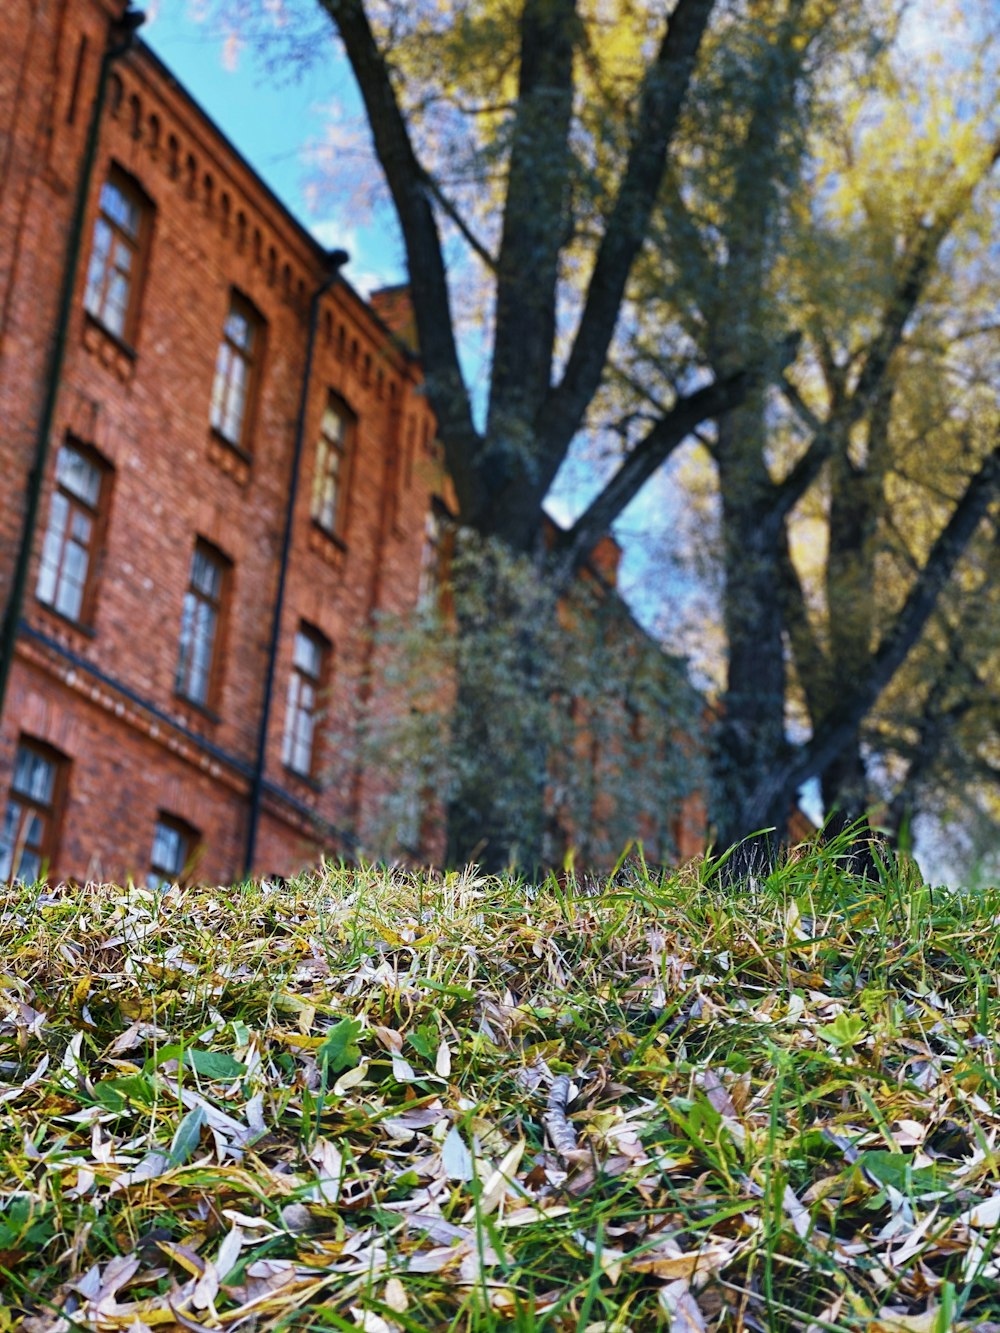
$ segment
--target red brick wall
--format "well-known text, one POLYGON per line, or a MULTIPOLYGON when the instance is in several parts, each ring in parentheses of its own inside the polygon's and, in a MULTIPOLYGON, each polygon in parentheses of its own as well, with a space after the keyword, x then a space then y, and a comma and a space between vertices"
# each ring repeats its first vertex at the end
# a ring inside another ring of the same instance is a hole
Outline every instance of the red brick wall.
MULTIPOLYGON (((231 879, 241 871, 250 773, 256 751, 307 343, 309 300, 325 276, 325 257, 148 52, 141 48, 119 63, 104 119, 24 615, 31 631, 21 642, 0 734, 0 802, 5 800, 16 737, 23 733, 55 744, 73 761, 56 873, 83 877, 95 856, 108 876, 146 867, 157 811, 173 813, 198 828, 208 846, 201 870, 210 878, 231 879), (113 470, 112 496, 92 624, 85 630, 58 616, 34 598, 58 447, 69 435, 93 448, 113 470), (152 233, 143 268, 141 307, 132 348, 110 336, 83 311, 83 283, 101 186, 113 164, 133 177, 153 205, 152 233), (196 538, 209 540, 232 561, 220 686, 211 716, 179 699, 174 691, 181 609, 196 538), (261 312, 266 331, 254 402, 249 461, 219 442, 209 429, 210 396, 219 339, 234 286, 261 312)), ((313 817, 342 829, 357 828, 366 791, 348 754, 326 747, 331 780, 321 788, 283 768, 281 750, 293 641, 301 619, 319 629, 332 644, 331 719, 347 732, 367 651, 363 629, 376 605, 403 607, 415 600, 424 516, 436 478, 405 452, 432 434, 415 364, 392 343, 385 328, 345 282, 321 300, 267 746, 266 792, 258 846, 257 868, 285 873, 335 840, 310 836, 313 817), (312 525, 309 511, 316 436, 330 390, 342 398, 356 417, 342 542, 332 542, 312 525)), ((68 207, 54 212, 12 289, 19 372, 3 381, 5 416, 22 427, 6 444, 5 470, 25 474, 32 452, 31 420, 44 376, 44 347, 53 312, 30 300, 33 289, 57 287, 68 207)), ((53 157, 64 161, 79 127, 55 123, 53 157)), ((38 150, 16 126, 16 147, 28 170, 38 150)), ((3 505, 7 552, 13 547, 12 504, 3 505)), ((87 17, 88 6, 70 3, 73 19, 87 17)), ((0 216, 11 213, 6 190, 0 216)))
POLYGON ((68 6, 36 3, 32 0, 5 0, 0 11, 0 422, 0 471, 4 496, 0 511, 0 613, 5 607, 22 527, 25 490, 45 384, 82 154, 110 20, 124 7, 124 0, 84 0, 68 6))

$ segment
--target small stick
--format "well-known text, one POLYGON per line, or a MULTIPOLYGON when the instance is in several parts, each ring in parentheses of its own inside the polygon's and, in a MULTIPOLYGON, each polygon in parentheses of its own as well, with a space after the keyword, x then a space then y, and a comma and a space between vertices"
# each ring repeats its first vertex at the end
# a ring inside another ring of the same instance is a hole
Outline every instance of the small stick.
POLYGON ((554 1078, 549 1092, 546 1115, 543 1122, 553 1147, 560 1156, 565 1156, 576 1151, 578 1146, 576 1133, 568 1120, 566 1111, 571 1089, 571 1081, 568 1075, 560 1074, 554 1078))

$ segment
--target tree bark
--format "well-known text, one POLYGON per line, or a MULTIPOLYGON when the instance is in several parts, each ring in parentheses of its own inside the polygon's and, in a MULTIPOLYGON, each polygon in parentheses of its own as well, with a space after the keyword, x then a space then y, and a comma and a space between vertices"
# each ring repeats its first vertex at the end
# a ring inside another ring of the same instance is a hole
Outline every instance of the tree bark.
POLYGON ((532 871, 541 861, 548 765, 549 674, 545 650, 556 613, 554 601, 525 558, 515 559, 501 542, 471 543, 455 562, 451 585, 457 629, 457 674, 450 749, 452 756, 452 787, 448 802, 448 864, 458 866, 474 862, 489 874, 512 868, 532 871))
POLYGON ((758 819, 781 802, 790 803, 803 780, 820 773, 857 740, 864 718, 916 644, 957 566, 1000 491, 1000 444, 996 445, 969 483, 933 547, 893 625, 885 632, 861 680, 847 686, 831 715, 818 729, 811 740, 784 761, 776 763, 754 792, 750 802, 751 819, 758 819))
POLYGON ((762 828, 765 823, 775 823, 779 841, 787 810, 766 810, 764 819, 754 824, 748 809, 748 797, 785 749, 784 726, 785 674, 781 602, 776 593, 780 577, 783 528, 766 520, 773 487, 763 462, 763 403, 761 395, 720 422, 716 454, 722 507, 724 575, 724 622, 728 645, 728 666, 723 708, 713 739, 713 807, 716 813, 716 843, 726 848, 762 828))

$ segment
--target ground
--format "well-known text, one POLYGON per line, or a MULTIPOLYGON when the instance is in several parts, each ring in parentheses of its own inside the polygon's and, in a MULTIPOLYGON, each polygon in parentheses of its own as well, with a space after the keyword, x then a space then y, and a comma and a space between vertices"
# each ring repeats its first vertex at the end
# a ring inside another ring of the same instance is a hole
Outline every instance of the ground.
POLYGON ((151 1329, 578 1330, 1000 1330, 1000 1187, 996 1066, 1000 892, 932 890, 907 866, 885 866, 877 882, 847 875, 836 848, 810 851, 763 880, 736 885, 711 861, 664 879, 634 871, 597 886, 335 869, 282 886, 186 889, 8 887, 0 896, 0 1333, 151 1329))

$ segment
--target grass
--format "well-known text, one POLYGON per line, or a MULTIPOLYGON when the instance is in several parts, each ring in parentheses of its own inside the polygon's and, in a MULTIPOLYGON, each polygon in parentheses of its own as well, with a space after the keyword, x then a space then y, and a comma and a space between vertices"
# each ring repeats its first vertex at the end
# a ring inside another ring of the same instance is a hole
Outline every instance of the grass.
POLYGON ((639 871, 594 887, 334 869, 275 891, 257 886, 153 894, 135 887, 0 889, 0 1333, 197 1329, 422 1331, 612 1330, 1000 1330, 1000 1104, 997 1069, 1000 892, 931 891, 910 868, 887 867, 879 884, 850 878, 836 847, 808 853, 764 879, 733 887, 711 862, 664 881, 639 871))

